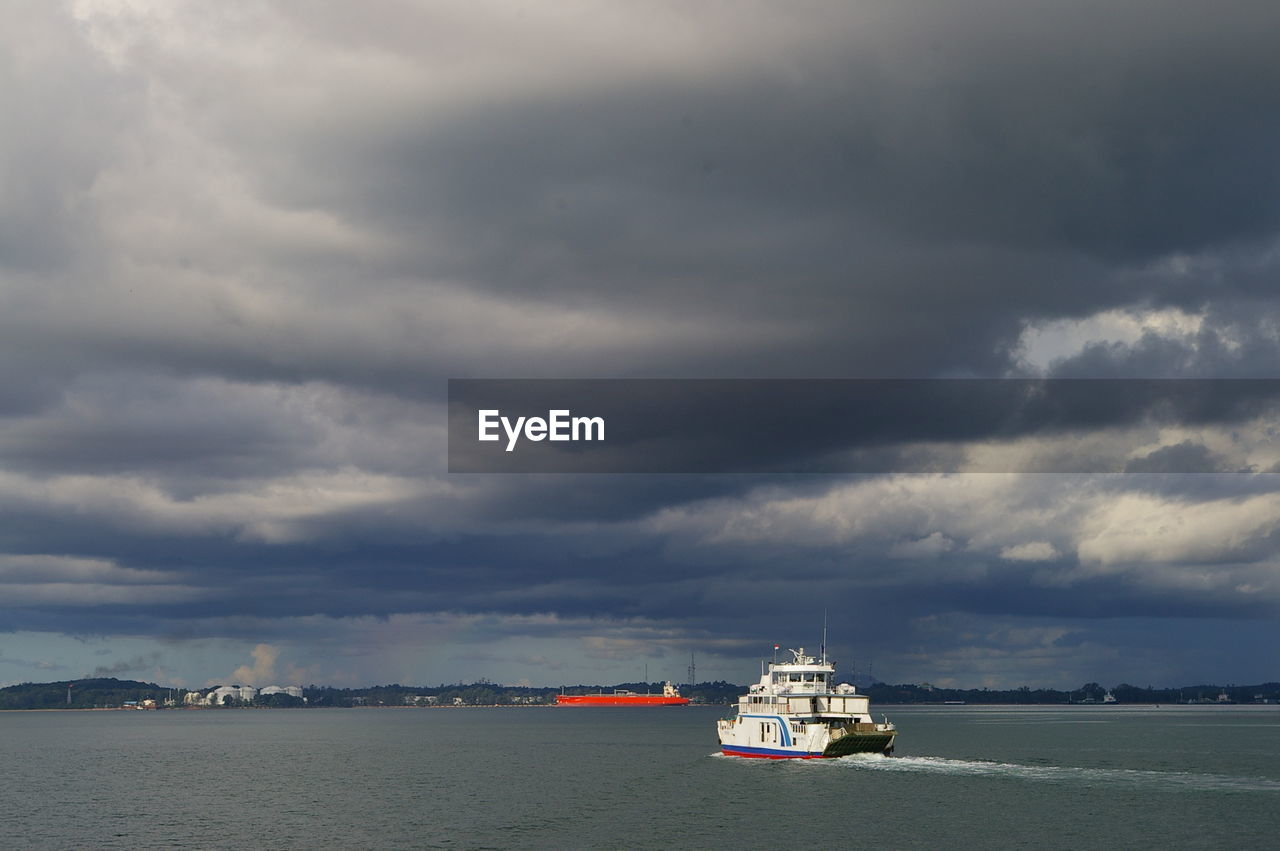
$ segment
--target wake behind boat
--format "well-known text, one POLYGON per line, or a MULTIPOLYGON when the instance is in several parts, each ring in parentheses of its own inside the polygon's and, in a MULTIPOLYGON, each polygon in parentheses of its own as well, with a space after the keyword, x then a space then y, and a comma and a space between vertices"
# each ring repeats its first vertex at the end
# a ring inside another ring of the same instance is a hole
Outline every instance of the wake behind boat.
POLYGON ((748 693, 740 697, 735 717, 717 721, 717 732, 723 753, 732 756, 780 759, 837 757, 857 753, 892 753, 897 728, 886 720, 876 724, 871 717, 868 697, 858 694, 852 684, 844 683, 833 686, 834 665, 826 660, 825 651, 820 662, 804 654, 804 648, 790 651, 794 657, 791 662, 770 664, 758 683, 751 686, 748 693))

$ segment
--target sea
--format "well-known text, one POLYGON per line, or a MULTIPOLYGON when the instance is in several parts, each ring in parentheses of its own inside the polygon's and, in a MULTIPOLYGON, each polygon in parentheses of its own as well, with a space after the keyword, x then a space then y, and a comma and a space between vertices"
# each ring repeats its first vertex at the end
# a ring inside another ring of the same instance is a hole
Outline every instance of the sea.
POLYGON ((743 759, 719 755, 713 726, 727 707, 641 708, 565 707, 0 712, 0 752, 4 777, 0 799, 0 846, 8 848, 744 848, 1253 848, 1280 847, 1280 706, 1116 706, 877 706, 900 728, 896 753, 811 761, 743 759))

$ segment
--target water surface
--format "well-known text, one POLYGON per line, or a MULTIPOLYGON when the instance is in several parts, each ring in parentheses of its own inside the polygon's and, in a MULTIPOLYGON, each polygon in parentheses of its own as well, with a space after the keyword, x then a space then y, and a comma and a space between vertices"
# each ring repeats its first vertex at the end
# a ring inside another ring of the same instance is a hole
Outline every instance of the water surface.
POLYGON ((980 844, 995 847, 1273 847, 1280 821, 1280 707, 883 707, 900 728, 896 755, 805 761, 746 760, 718 755, 713 727, 724 708, 570 708, 24 712, 0 712, 0 753, 8 775, 0 805, 7 846, 56 848, 164 846, 310 848, 319 846, 489 848, 677 845, 697 848, 749 843, 841 847, 866 841, 897 849, 980 844))

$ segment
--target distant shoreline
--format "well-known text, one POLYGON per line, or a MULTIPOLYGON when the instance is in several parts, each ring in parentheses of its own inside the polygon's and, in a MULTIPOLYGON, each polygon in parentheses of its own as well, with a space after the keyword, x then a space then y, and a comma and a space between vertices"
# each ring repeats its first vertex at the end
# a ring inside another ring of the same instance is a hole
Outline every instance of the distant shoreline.
MULTIPOLYGON (((396 705, 352 706, 269 707, 261 706, 207 707, 180 706, 139 709, 120 707, 74 707, 2 708, 0 713, 74 712, 127 712, 143 714, 154 712, 195 712, 333 710, 404 710, 535 709, 555 708, 588 712, 602 710, 646 708, 651 709, 713 708, 722 710, 733 705, 703 703, 677 707, 564 706, 557 704, 487 704, 410 706, 396 705)), ((959 710, 982 708, 1014 709, 1023 708, 1071 708, 1105 710, 1160 709, 1169 708, 1214 709, 1267 708, 1280 710, 1280 704, 1268 703, 1135 703, 1095 704, 1067 703, 976 703, 954 704, 932 703, 885 703, 876 705, 881 708, 959 710)))

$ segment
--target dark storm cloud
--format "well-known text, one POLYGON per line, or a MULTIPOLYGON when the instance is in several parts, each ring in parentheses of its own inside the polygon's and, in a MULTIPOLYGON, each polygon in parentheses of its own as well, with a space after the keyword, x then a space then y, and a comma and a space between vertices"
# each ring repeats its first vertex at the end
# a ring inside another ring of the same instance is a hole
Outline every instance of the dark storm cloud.
MULTIPOLYGON (((1137 304, 1203 305, 1201 284, 1129 271, 1162 256, 1256 245, 1275 230, 1277 169, 1269 152, 1278 140, 1276 69, 1264 38, 1275 13, 1264 5, 1241 2, 1211 16, 1163 4, 982 4, 975 7, 861 5, 821 16, 802 39, 788 26, 762 51, 755 43, 684 76, 651 69, 597 78, 567 50, 565 84, 506 98, 479 97, 435 109, 431 98, 397 90, 353 108, 362 120, 348 123, 342 111, 275 117, 267 97, 225 104, 211 128, 246 153, 246 167, 271 199, 294 208, 320 207, 393 236, 398 247, 364 267, 390 277, 453 280, 480 291, 628 312, 638 322, 646 311, 692 318, 708 329, 740 329, 705 346, 694 337, 638 351, 600 352, 589 360, 593 372, 634 374, 998 374, 1009 367, 1022 322, 1137 304), (762 318, 778 323, 777 337, 746 340, 762 318), (242 134, 244 123, 261 121, 271 130, 242 134), (290 157, 274 154, 287 139, 290 157)), ((303 24, 339 51, 356 39, 391 39, 382 26, 322 18, 303 24)), ((586 369, 560 356, 582 342, 569 333, 516 368, 541 375, 586 369)), ((509 372, 516 361, 477 352, 466 358, 443 356, 453 375, 509 372)), ((1256 286, 1257 278, 1232 274, 1218 281, 1217 299, 1256 286)), ((429 28, 421 16, 396 6, 407 26, 429 28)))
POLYGON ((43 671, 52 671, 61 670, 63 666, 45 661, 31 660, 20 658, 14 658, 6 655, 0 651, 0 664, 43 671))
POLYGON ((1176 445, 1159 449, 1143 457, 1134 459, 1126 464, 1125 472, 1143 472, 1166 473, 1170 472, 1201 473, 1218 472, 1222 470, 1222 462, 1205 446, 1187 441, 1176 445))
MULTIPOLYGON (((1280 94, 1273 3, 979 3, 742 4, 729 9, 658 4, 475 10, 425 3, 116 9, 91 3, 25 10, 1 38, 0 90, 13 126, 0 152, 0 460, 0 559, 0 585, 0 627, 107 634, 332 639, 358 619, 493 617, 493 634, 618 641, 597 652, 631 654, 645 629, 744 654, 765 615, 779 631, 812 632, 819 604, 860 614, 845 634, 910 659, 1002 658, 1008 672, 1067 662, 1067 644, 1104 659, 1108 637, 1150 649, 1162 615, 1246 620, 1275 614, 1276 486, 1265 476, 1126 477, 1121 481, 1038 478, 447 476, 443 378, 478 377, 1178 377, 1273 376, 1280 94), (1065 322, 1063 349, 1038 352, 1036 333, 1065 322), (1137 330, 1121 340, 1095 330, 1120 316, 1137 330), (1145 619, 1140 637, 1097 621, 1145 619)), ((1123 416, 1082 403, 1035 412, 1055 426, 1040 454, 1120 460, 1134 470, 1272 468, 1266 411, 1207 395, 1121 453, 1105 427, 1133 426, 1147 399, 1122 397, 1123 416)), ((1028 437, 1028 422, 994 421, 977 398, 968 414, 940 424, 899 409, 855 422, 871 442, 942 435, 979 454, 990 437, 1028 437)), ((805 459, 845 446, 846 428, 801 438, 776 423, 766 454, 805 459)))
MULTIPOLYGON (((433 297, 403 280, 457 280, 470 289, 624 312, 645 325, 679 313, 704 327, 714 346, 690 334, 662 347, 599 347, 567 329, 517 362, 514 352, 433 348, 431 335, 397 355, 386 338, 361 344, 363 322, 386 329, 387 316, 347 313, 342 354, 315 336, 249 320, 247 334, 226 337, 196 306, 198 335, 115 342, 119 356, 288 381, 311 376, 408 392, 403 366, 415 366, 420 377, 503 372, 581 372, 581 359, 563 355, 582 345, 605 374, 862 374, 1001 373, 1025 320, 1150 301, 1201 302, 1203 291, 1158 277, 1119 277, 1124 265, 1171 253, 1247 243, 1268 233, 1271 120, 1274 70, 1256 40, 1269 10, 1249 5, 1207 19, 1145 6, 1119 11, 1092 4, 1028 8, 991 3, 964 12, 927 6, 907 14, 876 3, 821 16, 821 28, 799 38, 786 26, 767 51, 718 58, 737 73, 716 73, 717 61, 682 77, 644 69, 594 82, 569 76, 578 69, 570 50, 563 85, 503 99, 476 98, 441 109, 398 89, 361 103, 330 103, 279 111, 288 90, 224 91, 200 126, 231 151, 264 196, 291 209, 322 209, 389 238, 387 251, 345 265, 330 285, 318 269, 299 321, 316 320, 352 300, 352 275, 409 304, 433 297), (757 334, 764 318, 777 323, 776 336, 757 334)), ((386 27, 325 14, 302 25, 339 54, 379 38, 396 51, 386 27)), ((273 257, 271 279, 287 282, 308 254, 273 257)), ((432 15, 395 5, 383 11, 429 31, 432 15)), ((229 248, 201 246, 194 262, 207 263, 229 248)), ((484 308, 466 323, 484 325, 484 308)))
POLYGON ((92 674, 93 677, 104 677, 148 671, 155 669, 160 661, 161 654, 157 652, 145 655, 140 655, 130 659, 117 661, 109 665, 101 665, 95 668, 92 674))
MULTIPOLYGON (((984 2, 960 8, 943 4, 858 4, 820 21, 826 29, 801 41, 782 30, 769 51, 736 57, 736 75, 670 80, 653 71, 609 86, 581 82, 542 96, 466 105, 440 116, 384 108, 379 132, 329 134, 304 146, 294 171, 274 170, 267 180, 302 200, 358 204, 397 223, 452 223, 471 238, 454 244, 462 269, 505 259, 499 241, 513 248, 554 241, 602 259, 612 279, 628 257, 646 271, 634 228, 691 236, 727 232, 736 224, 788 221, 854 223, 868 212, 910 234, 1004 244, 1065 245, 1091 253, 1148 256, 1270 234, 1277 212, 1266 200, 1279 176, 1269 153, 1280 127, 1275 117, 1277 73, 1265 34, 1275 22, 1275 10, 1262 3, 1231 3, 1208 14, 1158 3, 1112 5, 1093 3, 1019 4, 984 2)), ((507 274, 474 276, 497 286, 583 286, 591 277, 563 279, 558 264, 510 267, 507 274)), ((703 260, 703 270, 721 277, 762 254, 771 267, 782 259, 748 242, 738 267, 719 255, 703 260)))

